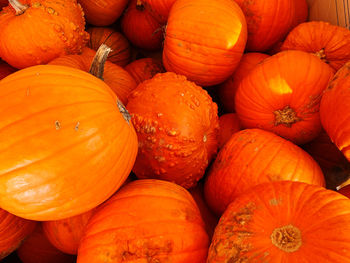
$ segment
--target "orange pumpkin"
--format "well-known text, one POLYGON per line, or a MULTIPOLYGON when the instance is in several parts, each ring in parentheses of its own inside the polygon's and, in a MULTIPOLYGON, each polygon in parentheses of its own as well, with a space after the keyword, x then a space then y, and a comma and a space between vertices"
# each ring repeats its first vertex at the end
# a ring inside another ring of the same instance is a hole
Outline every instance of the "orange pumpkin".
POLYGON ((258 184, 271 181, 291 180, 304 182, 321 186, 325 185, 324 177, 320 168, 310 155, 297 146, 286 140, 270 132, 257 129, 246 129, 235 133, 220 151, 209 171, 205 185, 205 197, 210 208, 218 214, 223 213, 227 206, 241 193, 258 184))
POLYGON ((1 59, 0 61, 0 80, 8 75, 9 75, 17 70, 3 61, 1 59))
POLYGON ((240 62, 235 71, 226 81, 219 85, 218 95, 220 101, 227 112, 235 112, 235 106, 234 101, 237 90, 240 82, 254 67, 260 63, 265 59, 270 56, 262 53, 257 53, 251 52, 253 53, 247 53, 243 54, 240 62))
POLYGON ((228 114, 224 114, 219 117, 219 128, 220 126, 219 134, 219 148, 222 148, 225 144, 231 137, 232 135, 240 130, 241 130, 240 124, 238 119, 237 114, 233 113, 226 113, 228 114))
POLYGON ((90 35, 90 40, 88 43, 88 47, 96 51, 97 51, 100 46, 104 44, 111 48, 111 51, 108 56, 108 60, 115 64, 116 64, 122 67, 126 66, 129 62, 131 57, 131 50, 130 45, 128 41, 121 33, 117 31, 112 28, 106 27, 90 27, 87 31, 90 35))
POLYGON ((78 251, 78 258, 77 263, 96 263, 101 261, 110 263, 125 262, 168 262, 177 263, 184 262, 201 263, 205 261, 207 254, 209 242, 204 223, 197 205, 189 193, 183 188, 173 183, 157 180, 146 179, 133 181, 122 188, 95 213, 90 220, 78 251))
POLYGON ((222 262, 283 262, 287 263, 314 262, 350 263, 349 255, 350 247, 350 199, 334 191, 328 190, 321 187, 299 182, 284 181, 261 184, 251 189, 231 203, 221 218, 215 231, 208 255, 207 263, 222 262))
POLYGON ((61 55, 79 53, 85 45, 89 37, 88 33, 84 31, 85 23, 82 10, 75 0, 58 0, 54 1, 36 0, 12 0, 11 5, 3 9, 0 14, 0 57, 12 66, 19 69, 39 64, 45 64, 51 60, 61 55))
POLYGON ((170 72, 158 74, 153 78, 142 83, 131 93, 127 107, 132 117, 132 122, 137 132, 139 144, 139 152, 133 170, 138 178, 153 178, 166 180, 174 182, 186 188, 194 186, 199 179, 203 177, 205 170, 217 151, 218 143, 218 131, 219 127, 217 111, 217 106, 205 90, 189 81, 183 76, 170 72))
POLYGON ((20 217, 41 221, 62 219, 86 212, 109 198, 121 185, 129 175, 137 154, 137 137, 126 110, 109 87, 101 80, 83 71, 63 66, 41 65, 21 70, 10 75, 0 81, 0 111, 3 115, 0 119, 0 154, 2 158, 0 165, 0 207, 20 217))
POLYGON ((170 10, 172 6, 175 2, 177 0, 141 0, 142 3, 152 14, 161 24, 166 24, 169 14, 170 10))
POLYGON ((320 21, 312 21, 303 23, 294 28, 288 35, 281 48, 283 50, 299 50, 312 53, 331 66, 336 71, 346 63, 350 58, 350 32, 348 29, 338 26, 332 25, 326 22, 320 21))
POLYGON ((297 144, 302 144, 312 140, 321 132, 321 124, 319 114, 319 104, 323 93, 333 75, 333 71, 329 66, 322 62, 315 56, 306 52, 289 50, 279 53, 265 60, 254 68, 240 83, 235 99, 236 112, 243 127, 248 128, 259 128, 271 131, 297 144))
POLYGON ((163 53, 163 62, 166 70, 185 75, 190 81, 194 81, 197 85, 209 86, 221 83, 231 75, 238 65, 244 50, 247 38, 247 32, 246 21, 243 13, 239 6, 234 1, 228 0, 177 0, 171 8, 167 24, 163 53))
POLYGON ((125 67, 125 69, 135 80, 137 84, 139 84, 144 81, 150 79, 155 75, 158 73, 162 73, 165 71, 162 65, 162 64, 161 60, 159 60, 151 58, 144 58, 133 61, 125 67))

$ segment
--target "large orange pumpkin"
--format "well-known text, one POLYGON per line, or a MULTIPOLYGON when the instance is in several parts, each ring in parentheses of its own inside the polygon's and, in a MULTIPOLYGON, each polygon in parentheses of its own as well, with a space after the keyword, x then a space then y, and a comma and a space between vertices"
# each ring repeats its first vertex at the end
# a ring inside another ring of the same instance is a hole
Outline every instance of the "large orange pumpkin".
POLYGON ((202 263, 206 260, 209 242, 204 223, 197 205, 188 191, 176 184, 164 181, 147 179, 148 180, 137 180, 128 184, 122 188, 95 213, 90 220, 78 251, 78 263, 90 263, 107 262, 111 263, 128 262, 167 262, 178 263, 183 262, 202 263))
POLYGON ((328 190, 321 187, 299 182, 284 181, 261 184, 241 195, 233 202, 229 206, 221 218, 215 231, 208 255, 207 263, 222 262, 282 262, 286 263, 317 262, 350 263, 350 199, 334 191, 328 190))
POLYGON ((265 182, 287 180, 300 181, 321 186, 325 185, 324 177, 320 168, 310 155, 294 144, 270 132, 257 129, 248 129, 235 133, 220 151, 209 171, 205 185, 205 196, 208 203, 212 210, 220 215, 226 208, 239 194, 256 185, 265 182))
POLYGON ((137 132, 139 144, 139 152, 133 170, 138 178, 154 178, 172 181, 186 188, 194 186, 199 179, 203 177, 205 170, 217 151, 218 143, 218 131, 219 127, 217 111, 217 106, 205 90, 189 81, 183 76, 170 72, 158 74, 153 78, 142 83, 131 93, 127 107, 132 117, 132 122, 137 132))
POLYGON ((38 0, 13 0, 10 6, 3 9, 0 14, 0 57, 15 68, 23 68, 39 64, 45 64, 51 60, 61 55, 79 53, 85 45, 89 37, 88 33, 84 31, 85 27, 85 22, 82 9, 75 0, 58 0, 54 1, 38 0))
POLYGON ((9 75, 17 70, 3 61, 1 59, 0 61, 0 80, 8 75, 9 75))
POLYGON ((265 60, 250 71, 248 75, 241 81, 235 97, 235 104, 237 114, 243 127, 248 128, 260 128, 271 131, 298 144, 302 144, 312 140, 321 132, 321 124, 319 114, 319 104, 323 93, 333 75, 333 71, 329 66, 322 62, 314 55, 301 51, 294 51, 290 50, 279 53, 265 60))
POLYGON ((137 137, 126 110, 109 87, 101 80, 83 71, 63 66, 41 65, 21 70, 10 75, 0 81, 0 113, 0 157, 0 207, 20 217, 41 221, 62 219, 86 212, 104 201, 114 193, 128 177, 136 157, 137 149, 137 137))
POLYGON ((222 82, 230 76, 236 68, 240 60, 244 50, 247 38, 247 30, 246 21, 242 11, 238 5, 233 1, 229 0, 177 0, 171 8, 167 24, 163 53, 163 62, 167 71, 172 71, 178 74, 184 75, 190 80, 199 85, 206 86, 214 85, 222 82))
POLYGON ((137 84, 139 84, 144 81, 151 78, 158 73, 162 73, 165 71, 162 65, 162 64, 161 60, 150 58, 144 58, 133 61, 125 67, 125 69, 135 80, 137 84))

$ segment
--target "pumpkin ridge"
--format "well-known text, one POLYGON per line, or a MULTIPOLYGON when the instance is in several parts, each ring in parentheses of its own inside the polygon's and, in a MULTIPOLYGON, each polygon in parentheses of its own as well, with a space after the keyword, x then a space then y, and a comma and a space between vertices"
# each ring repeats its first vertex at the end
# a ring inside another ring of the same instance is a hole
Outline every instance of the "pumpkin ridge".
POLYGON ((303 120, 301 118, 297 117, 297 113, 288 105, 286 107, 281 110, 276 110, 273 112, 275 115, 275 119, 274 126, 277 126, 281 124, 284 125, 289 128, 295 123, 303 120))
POLYGON ((278 248, 285 252, 289 252, 289 253, 298 251, 302 244, 302 238, 301 231, 296 227, 290 224, 277 228, 275 228, 272 233, 270 238, 271 238, 272 245, 273 244, 278 248))

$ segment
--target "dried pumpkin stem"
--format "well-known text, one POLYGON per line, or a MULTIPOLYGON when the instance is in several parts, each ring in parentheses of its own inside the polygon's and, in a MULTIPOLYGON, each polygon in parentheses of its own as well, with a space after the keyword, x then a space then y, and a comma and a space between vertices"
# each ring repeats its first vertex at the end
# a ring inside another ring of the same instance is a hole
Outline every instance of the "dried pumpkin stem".
POLYGON ((294 110, 288 106, 285 107, 285 108, 281 110, 277 110, 273 112, 275 115, 275 120, 274 125, 277 126, 281 124, 285 125, 286 127, 290 127, 295 123, 302 120, 303 119, 299 118, 294 110))
POLYGON ((28 5, 23 5, 20 1, 16 0, 9 0, 9 4, 15 9, 16 13, 16 15, 20 15, 24 13, 29 7, 28 5))
POLYGON ((90 68, 89 73, 102 80, 103 80, 104 66, 107 60, 109 54, 112 50, 111 48, 104 44, 102 44, 98 49, 94 57, 90 68))
POLYGON ((282 227, 274 229, 270 237, 273 245, 285 252, 291 253, 296 251, 301 247, 302 243, 302 236, 300 230, 296 227, 292 225, 287 225, 282 227))
POLYGON ((328 63, 328 60, 327 62, 325 51, 323 47, 322 49, 316 52, 315 53, 316 56, 320 59, 326 63, 328 63))

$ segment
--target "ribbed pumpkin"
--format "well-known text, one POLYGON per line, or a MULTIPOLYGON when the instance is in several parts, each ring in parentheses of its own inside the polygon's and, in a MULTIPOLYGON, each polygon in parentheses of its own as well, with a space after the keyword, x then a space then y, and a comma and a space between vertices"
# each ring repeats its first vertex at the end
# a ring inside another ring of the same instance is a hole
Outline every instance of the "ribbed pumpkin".
POLYGON ((85 23, 82 10, 75 0, 58 0, 54 1, 38 0, 13 0, 10 6, 3 9, 0 14, 0 57, 15 68, 23 68, 39 64, 45 64, 51 60, 61 55, 68 54, 75 54, 80 52, 87 42, 89 35, 84 31, 85 23))
POLYGON ((310 22, 302 23, 293 29, 288 35, 281 48, 283 50, 301 50, 307 52, 313 53, 323 61, 331 66, 336 71, 348 61, 350 60, 350 30, 339 26, 328 24, 330 23, 319 21, 312 21, 310 22))
POLYGON ((248 128, 260 128, 271 131, 298 144, 302 144, 312 140, 321 132, 321 125, 319 113, 319 104, 323 93, 333 75, 333 71, 329 66, 322 62, 314 55, 301 51, 294 51, 290 50, 281 52, 265 60, 250 71, 248 75, 241 81, 235 97, 235 104, 237 114, 243 127, 248 128))
POLYGON ((205 170, 217 151, 218 143, 218 131, 219 127, 217 111, 217 106, 205 90, 189 81, 183 76, 170 72, 158 74, 153 78, 142 83, 131 93, 127 107, 132 117, 132 122, 137 132, 139 144, 139 152, 133 170, 138 178, 153 178, 166 180, 174 182, 186 188, 194 186, 199 179, 203 177, 205 170))
POLYGON ((207 263, 222 262, 282 262, 286 263, 317 262, 350 263, 349 253, 350 249, 350 199, 334 191, 328 190, 321 187, 299 182, 284 181, 280 182, 265 183, 255 187, 240 196, 233 202, 229 206, 221 218, 215 231, 208 255, 207 263))
POLYGON ((233 134, 237 132, 241 129, 238 117, 235 113, 226 113, 228 114, 224 114, 219 117, 219 128, 220 126, 219 135, 219 148, 222 148, 224 145, 230 138, 233 134))
POLYGON ((33 231, 36 225, 36 221, 31 221, 15 216, 0 208, 0 231, 1 235, 0 236, 0 260, 4 258, 11 253, 17 249, 25 238, 33 231))
POLYGON ((24 218, 42 221, 64 219, 88 211, 104 201, 116 191, 128 176, 135 160, 137 151, 137 137, 126 110, 109 87, 102 81, 83 71, 68 67, 48 65, 40 65, 21 70, 10 75, 0 81, 0 113, 0 153, 1 157, 0 168, 0 207, 14 214, 24 218))
POLYGON ((114 23, 122 14, 129 0, 77 0, 83 8, 87 22, 90 24, 97 26, 108 26, 114 23))
POLYGON ((241 193, 258 184, 271 181, 291 180, 304 182, 321 186, 325 185, 324 177, 320 168, 310 155, 297 146, 286 140, 270 132, 257 129, 248 129, 235 133, 219 152, 217 157, 214 162, 209 171, 205 185, 205 197, 212 210, 219 214, 223 213, 227 206, 241 193))
POLYGON ((90 35, 90 40, 88 43, 88 47, 96 51, 103 43, 112 49, 108 56, 108 60, 120 66, 124 67, 129 63, 131 56, 131 48, 129 43, 127 39, 119 32, 109 27, 90 27, 87 31, 90 35))
POLYGON ((131 0, 121 20, 121 26, 124 34, 133 45, 140 48, 148 50, 159 50, 162 45, 163 37, 162 26, 143 5, 140 0, 131 0))
POLYGON ((1 59, 0 61, 0 80, 8 75, 9 75, 17 70, 3 61, 1 59))
POLYGON ((234 73, 224 82, 220 84, 218 92, 219 98, 224 108, 228 112, 235 112, 235 106, 234 101, 237 90, 240 82, 254 67, 260 63, 265 59, 270 56, 263 53, 252 52, 252 53, 244 53, 234 73))
POLYGON ((229 77, 234 71, 238 65, 244 50, 247 38, 247 30, 246 21, 243 13, 239 6, 233 1, 229 0, 179 0, 172 6, 166 28, 166 33, 163 52, 163 63, 167 71, 171 71, 180 74, 184 75, 190 80, 201 86, 209 86, 221 83, 229 77))
POLYGON ((150 79, 155 75, 158 73, 162 73, 165 71, 162 65, 162 64, 161 60, 159 60, 151 58, 144 58, 133 61, 125 67, 125 69, 135 80, 137 84, 139 84, 144 81, 150 79))
POLYGON ((78 251, 78 263, 88 263, 107 262, 112 263, 127 262, 170 262, 174 263, 181 262, 202 263, 206 259, 209 242, 204 223, 197 205, 189 193, 183 188, 173 183, 157 180, 148 179, 144 180, 137 180, 126 185, 109 200, 93 216, 90 220, 78 251))
POLYGON ((170 10, 172 6, 175 2, 177 0, 141 0, 141 1, 143 4, 161 24, 166 24, 169 14, 170 10))
POLYGON ((122 103, 127 104, 127 98, 132 90, 136 88, 137 84, 133 78, 126 70, 119 66, 109 61, 106 61, 109 53, 110 48, 103 44, 97 52, 86 47, 81 55, 68 55, 60 57, 51 61, 49 64, 54 65, 58 65, 71 67, 79 69, 88 72, 101 79, 111 88, 118 97, 122 103))
POLYGON ((350 67, 350 63, 346 63, 336 74, 329 85, 324 94, 321 101, 320 112, 322 124, 329 137, 350 162, 350 127, 349 123, 350 113, 349 109, 350 105, 350 67))

